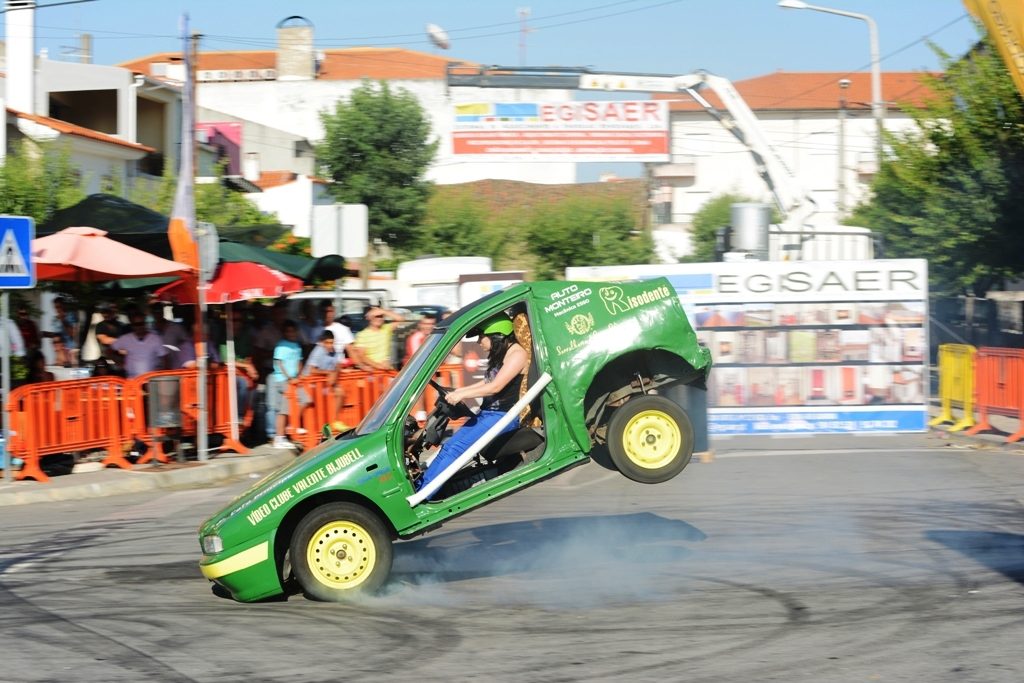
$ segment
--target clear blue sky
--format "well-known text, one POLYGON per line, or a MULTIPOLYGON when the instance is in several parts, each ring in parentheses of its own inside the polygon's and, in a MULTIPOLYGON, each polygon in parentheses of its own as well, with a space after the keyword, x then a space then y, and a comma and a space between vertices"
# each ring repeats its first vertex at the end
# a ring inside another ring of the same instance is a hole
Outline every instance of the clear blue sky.
MULTIPOLYGON (((615 71, 682 73, 702 68, 736 80, 775 71, 866 71, 870 60, 866 22, 814 11, 781 9, 774 0, 441 0, 193 0, 189 2, 157 0, 104 0, 44 8, 47 4, 68 0, 38 0, 37 45, 57 60, 82 31, 93 34, 95 63, 113 64, 155 52, 179 49, 178 26, 180 14, 189 12, 193 29, 204 34, 201 50, 271 49, 275 41, 275 24, 289 15, 302 15, 314 23, 317 47, 394 46, 439 53, 425 38, 424 27, 429 21, 446 28, 452 41, 447 55, 487 64, 516 65, 520 63, 519 8, 529 8, 526 65, 588 66, 615 71)), ((883 70, 936 69, 940 63, 924 42, 926 37, 954 55, 962 54, 978 37, 961 0, 823 0, 814 4, 866 14, 878 23, 883 70)))

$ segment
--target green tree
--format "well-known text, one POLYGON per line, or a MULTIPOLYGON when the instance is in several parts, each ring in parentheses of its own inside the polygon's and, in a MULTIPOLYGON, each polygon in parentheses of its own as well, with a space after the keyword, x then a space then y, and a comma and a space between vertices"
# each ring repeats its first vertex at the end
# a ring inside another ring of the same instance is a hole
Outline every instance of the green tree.
POLYGON ((684 262, 711 262, 715 260, 716 235, 718 228, 731 225, 731 204, 752 201, 751 199, 735 194, 724 194, 712 198, 705 202, 695 214, 692 221, 691 238, 694 253, 680 260, 684 262))
POLYGON ((0 169, 0 212, 15 215, 31 216, 38 224, 47 221, 55 211, 72 205, 84 198, 78 174, 72 164, 66 147, 23 140, 6 158, 0 169))
POLYGON ((492 223, 484 204, 467 193, 447 194, 434 193, 428 203, 422 227, 416 238, 414 256, 434 255, 439 256, 487 256, 493 259, 499 256, 507 242, 492 223))
MULTIPOLYGON (((211 223, 219 227, 249 226, 276 223, 277 219, 275 215, 262 212, 255 203, 239 192, 229 189, 222 181, 226 165, 222 164, 218 167, 218 182, 196 184, 194 188, 194 200, 197 220, 211 223)), ((177 177, 166 169, 160 180, 153 183, 136 183, 128 194, 128 199, 168 216, 173 208, 177 177)))
POLYGON ((403 89, 394 90, 384 81, 374 84, 367 81, 353 91, 348 101, 337 101, 333 112, 322 112, 321 118, 325 131, 324 139, 317 147, 318 159, 334 182, 330 187, 332 193, 341 203, 362 203, 368 206, 370 238, 380 238, 398 251, 414 248, 432 186, 423 176, 435 155, 438 142, 429 142, 430 126, 424 111, 414 96, 403 89))
POLYGON ((852 222, 869 227, 884 237, 887 256, 928 258, 932 289, 944 294, 963 293, 981 296, 1004 281, 1024 274, 1024 230, 1024 204, 1020 200, 1020 190, 1024 185, 1024 104, 995 48, 988 42, 958 61, 933 47, 944 63, 944 76, 928 79, 935 98, 912 114, 919 130, 888 138, 892 154, 884 160, 872 187, 873 199, 856 209, 852 222))
POLYGON ((537 258, 536 275, 540 280, 564 276, 564 269, 569 266, 628 264, 650 264, 654 254, 653 241, 648 232, 637 228, 641 223, 639 214, 628 200, 617 198, 593 199, 570 198, 554 204, 537 207, 530 216, 525 227, 528 250, 537 258))
MULTIPOLYGON (((680 259, 680 262, 710 262, 715 260, 716 234, 719 228, 731 225, 731 206, 735 203, 757 202, 757 200, 737 194, 728 193, 723 195, 719 195, 706 201, 694 215, 692 222, 691 237, 694 253, 680 259)), ((773 207, 770 221, 774 224, 781 222, 781 215, 777 208, 773 207)))

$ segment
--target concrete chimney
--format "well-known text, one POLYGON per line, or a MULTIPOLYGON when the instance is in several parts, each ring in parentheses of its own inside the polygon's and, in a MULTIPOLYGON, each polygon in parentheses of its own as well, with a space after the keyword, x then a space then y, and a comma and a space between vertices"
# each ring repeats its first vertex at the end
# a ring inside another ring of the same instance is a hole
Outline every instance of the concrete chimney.
POLYGON ((91 34, 85 33, 79 36, 79 49, 78 54, 80 63, 87 64, 92 64, 92 38, 91 34))
POLYGON ((26 113, 35 113, 34 15, 36 6, 35 0, 6 0, 5 6, 6 54, 6 91, 7 107, 26 113))
POLYGON ((260 156, 258 152, 247 152, 243 164, 243 178, 251 182, 255 182, 259 180, 261 172, 260 156))
POLYGON ((316 67, 316 57, 313 47, 313 24, 307 19, 300 16, 291 16, 278 23, 277 28, 278 45, 277 50, 277 80, 311 80, 315 77, 316 67))

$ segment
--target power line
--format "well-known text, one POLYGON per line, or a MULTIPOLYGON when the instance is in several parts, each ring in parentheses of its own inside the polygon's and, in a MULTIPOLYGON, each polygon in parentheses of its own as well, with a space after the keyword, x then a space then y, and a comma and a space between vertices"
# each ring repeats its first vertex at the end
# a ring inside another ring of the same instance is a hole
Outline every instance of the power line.
MULTIPOLYGON (((61 2, 56 2, 45 4, 36 5, 33 9, 45 9, 51 7, 61 6, 66 5, 79 4, 87 2, 93 2, 96 0, 66 0, 61 2)), ((26 10, 29 7, 19 7, 17 8, 0 9, 0 15, 8 13, 10 11, 26 10)))
MULTIPOLYGON (((959 16, 917 39, 897 49, 882 56, 880 61, 884 61, 928 40, 933 36, 967 18, 969 15, 965 13, 959 16)), ((775 104, 783 104, 799 100, 801 98, 825 87, 830 87, 836 83, 833 76, 829 81, 824 82, 820 85, 812 87, 804 91, 784 98, 780 98, 774 101, 775 104)), ((870 68, 871 63, 869 62, 856 69, 840 75, 842 77, 849 76, 853 74, 870 68)))
MULTIPOLYGON (((621 0, 580 10, 575 10, 536 17, 532 29, 537 30, 567 26, 644 11, 682 2, 685 0, 667 0, 620 11, 566 21, 552 23, 542 26, 536 24, 563 17, 597 11, 604 9, 640 2, 643 0, 621 0)), ((394 42, 390 45, 421 45, 430 44, 428 40, 423 38, 421 33, 373 36, 333 37, 316 38, 313 41, 315 45, 328 45, 344 47, 348 44, 362 45, 361 41, 416 37, 418 40, 394 42)), ((38 25, 37 28, 91 33, 133 39, 153 38, 180 39, 178 35, 127 32, 96 29, 79 29, 67 27, 38 25)), ((204 34, 204 39, 213 39, 223 43, 272 48, 277 46, 276 38, 263 38, 252 36, 239 36, 216 34, 204 34)), ((513 21, 447 30, 450 35, 456 33, 483 30, 505 26, 518 25, 517 21, 513 21)), ((472 40, 518 33, 519 29, 515 28, 508 31, 486 33, 459 37, 458 40, 472 40)))

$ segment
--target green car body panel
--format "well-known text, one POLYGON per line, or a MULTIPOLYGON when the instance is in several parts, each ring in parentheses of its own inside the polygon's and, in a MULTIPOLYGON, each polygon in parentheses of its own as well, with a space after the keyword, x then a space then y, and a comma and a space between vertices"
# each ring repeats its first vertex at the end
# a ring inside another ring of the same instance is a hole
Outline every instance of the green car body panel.
POLYGON ((409 538, 437 526, 449 519, 589 460, 592 441, 585 417, 585 399, 595 377, 614 360, 630 353, 661 351, 678 358, 680 371, 701 387, 711 365, 710 353, 697 339, 669 282, 662 278, 640 282, 600 283, 566 281, 521 283, 482 298, 445 319, 381 397, 357 429, 323 443, 258 482, 201 525, 198 533, 205 552, 199 565, 204 575, 222 586, 238 601, 252 601, 283 593, 281 562, 289 542, 286 537, 301 517, 321 503, 339 500, 356 502, 379 514, 397 538, 409 538), (403 426, 416 398, 455 344, 487 317, 512 306, 525 307, 533 340, 533 364, 537 375, 546 372, 553 378, 540 394, 546 438, 542 457, 441 501, 411 505, 407 500, 415 488, 406 471, 403 449, 403 426), (218 538, 221 547, 206 548, 206 537, 218 538))

